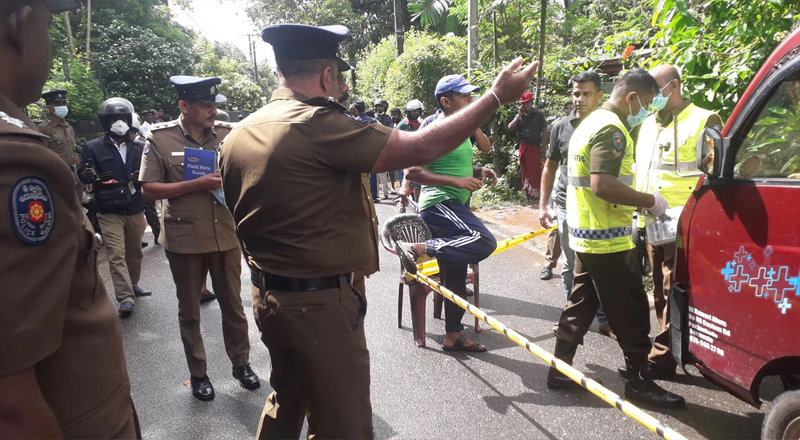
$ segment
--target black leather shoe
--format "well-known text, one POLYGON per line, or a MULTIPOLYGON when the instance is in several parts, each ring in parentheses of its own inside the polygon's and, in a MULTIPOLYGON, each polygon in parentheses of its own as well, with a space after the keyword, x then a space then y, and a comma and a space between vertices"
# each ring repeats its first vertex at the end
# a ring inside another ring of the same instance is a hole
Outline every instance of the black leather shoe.
POLYGON ((141 248, 143 249, 149 246, 149 243, 145 242, 141 242, 141 248))
MULTIPOLYGON (((560 389, 581 388, 581 386, 551 366, 548 372, 546 386, 551 389, 560 389)), ((557 338, 553 356, 566 363, 571 365, 577 350, 578 345, 557 338)))
POLYGON ((212 385, 208 377, 209 376, 199 377, 191 376, 190 381, 192 389, 192 395, 197 399, 203 401, 208 401, 214 399, 215 393, 212 385))
POLYGON ((260 382, 258 377, 251 368, 249 364, 238 367, 233 367, 232 374, 234 378, 238 380, 243 387, 250 390, 260 388, 260 382))
POLYGON ((630 400, 663 408, 683 408, 685 405, 685 399, 658 386, 649 376, 647 354, 631 353, 625 353, 625 358, 627 369, 627 375, 625 389, 625 397, 630 400))
POLYGON ((200 300, 200 304, 215 300, 217 299, 216 295, 211 291, 206 291, 205 293, 201 293, 200 300))
POLYGON ((133 312, 134 307, 134 303, 130 301, 123 301, 120 305, 118 311, 119 316, 122 318, 127 318, 131 316, 133 312))
POLYGON ((543 280, 551 280, 553 275, 552 268, 548 267, 544 267, 542 271, 541 270, 540 279, 543 280))
POLYGON ((133 291, 136 297, 152 296, 152 291, 146 290, 138 286, 133 286, 133 291))
MULTIPOLYGON (((645 374, 649 379, 658 380, 666 380, 673 379, 676 375, 676 371, 675 367, 669 368, 656 368, 653 364, 649 364, 649 371, 645 374)), ((619 367, 617 371, 621 377, 627 379, 628 377, 628 371, 625 365, 619 367)))

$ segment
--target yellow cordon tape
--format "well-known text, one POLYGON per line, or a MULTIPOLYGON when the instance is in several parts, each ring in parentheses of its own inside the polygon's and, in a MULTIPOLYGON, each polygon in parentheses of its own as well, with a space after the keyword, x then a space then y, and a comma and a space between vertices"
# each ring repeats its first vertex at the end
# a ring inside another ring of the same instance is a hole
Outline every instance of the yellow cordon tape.
MULTIPOLYGON (((410 279, 414 279, 434 290, 506 336, 515 343, 525 348, 530 352, 612 406, 616 408, 665 439, 685 439, 685 437, 668 427, 618 395, 607 389, 571 366, 551 354, 513 330, 447 289, 441 286, 423 273, 426 263, 429 269, 434 266, 438 272, 438 266, 434 260, 420 265, 417 274, 405 274, 410 279)), ((499 242, 496 253, 548 232, 552 229, 543 229, 499 242)))
MULTIPOLYGON (((544 229, 540 229, 536 231, 499 241, 495 251, 490 255, 494 255, 537 237, 545 234, 556 229, 558 225, 555 225, 550 228, 544 229)), ((436 275, 439 271, 437 260, 434 259, 417 265, 418 269, 418 273, 421 273, 427 276, 436 275)))

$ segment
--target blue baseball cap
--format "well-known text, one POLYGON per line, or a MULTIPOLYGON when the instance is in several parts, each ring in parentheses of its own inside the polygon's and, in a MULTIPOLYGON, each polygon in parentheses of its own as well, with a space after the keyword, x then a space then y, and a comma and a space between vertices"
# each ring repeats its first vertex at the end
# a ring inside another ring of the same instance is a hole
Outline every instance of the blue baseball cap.
POLYGON ((480 88, 469 83, 462 75, 455 74, 453 75, 449 75, 442 78, 438 81, 435 92, 437 98, 443 94, 450 91, 454 91, 458 93, 471 93, 480 89, 480 88))

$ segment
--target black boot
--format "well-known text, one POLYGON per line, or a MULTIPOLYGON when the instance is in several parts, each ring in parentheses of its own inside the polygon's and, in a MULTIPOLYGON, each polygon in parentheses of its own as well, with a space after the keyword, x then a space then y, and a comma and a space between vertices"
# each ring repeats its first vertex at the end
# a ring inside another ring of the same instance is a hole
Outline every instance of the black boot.
MULTIPOLYGON (((559 371, 555 368, 551 366, 549 369, 547 377, 547 387, 551 389, 567 389, 582 388, 580 384, 577 383, 559 371)), ((559 338, 557 338, 554 352, 554 356, 559 359, 572 366, 573 359, 579 346, 559 338)))
POLYGON ((686 405, 683 397, 663 389, 650 379, 647 372, 648 360, 646 354, 625 353, 625 357, 627 369, 627 379, 625 387, 625 397, 629 400, 664 408, 682 408, 686 405))
POLYGON ((190 382, 193 396, 199 400, 204 401, 208 401, 214 399, 215 393, 212 385, 207 375, 203 377, 190 376, 190 382))

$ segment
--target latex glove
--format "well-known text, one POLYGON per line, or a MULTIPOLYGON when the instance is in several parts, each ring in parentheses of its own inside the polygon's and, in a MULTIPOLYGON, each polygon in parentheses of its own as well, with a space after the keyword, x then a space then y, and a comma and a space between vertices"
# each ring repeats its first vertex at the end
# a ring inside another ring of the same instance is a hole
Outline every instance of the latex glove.
POLYGON ((648 208, 649 212, 653 214, 657 218, 665 214, 669 206, 665 198, 657 191, 653 193, 655 200, 655 204, 651 207, 648 208))

